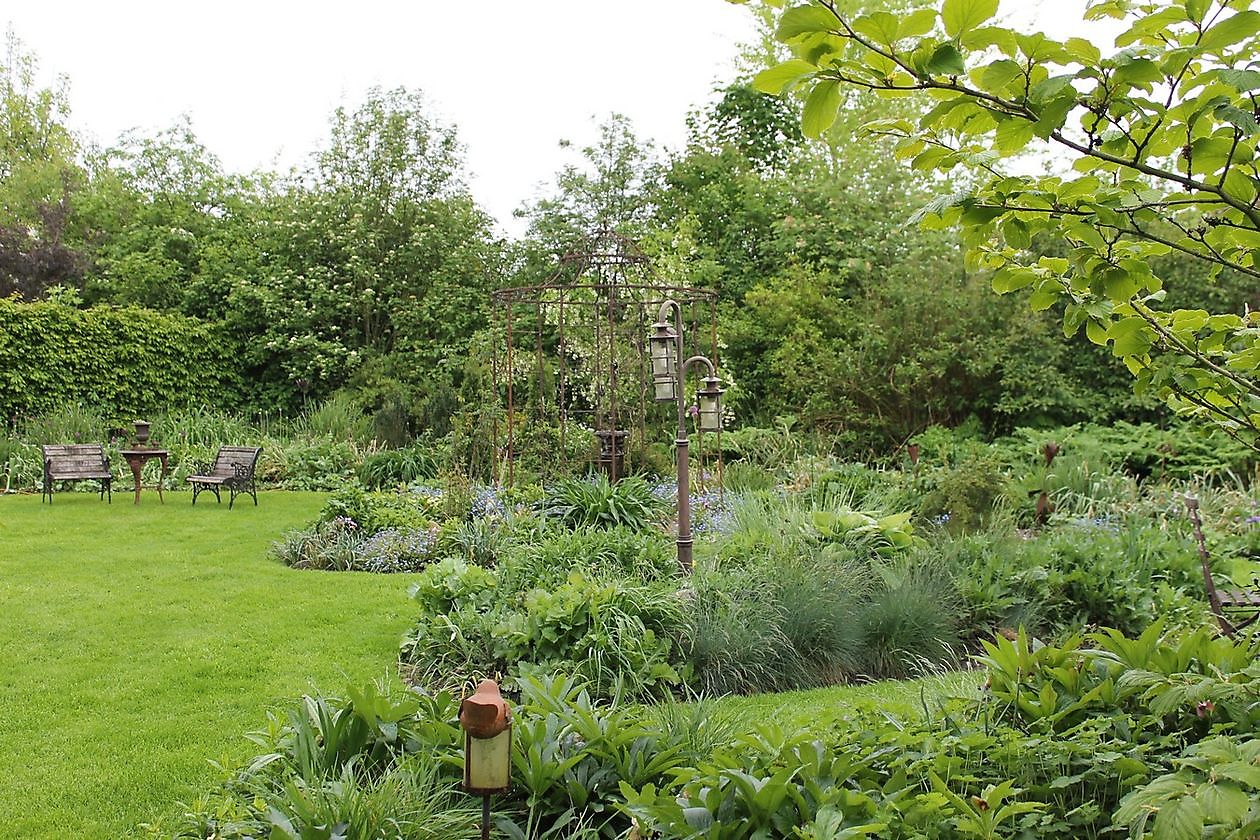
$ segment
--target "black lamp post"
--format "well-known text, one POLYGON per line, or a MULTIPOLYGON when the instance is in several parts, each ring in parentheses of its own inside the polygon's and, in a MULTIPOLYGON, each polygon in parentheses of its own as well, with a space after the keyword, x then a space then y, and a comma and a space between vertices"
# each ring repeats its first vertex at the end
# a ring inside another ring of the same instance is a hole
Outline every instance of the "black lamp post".
POLYGON ((693 563, 693 542, 690 519, 689 442, 686 425, 686 408, 684 404, 686 373, 694 364, 704 364, 708 374, 697 394, 699 428, 703 432, 715 432, 721 429, 721 396, 723 392, 713 364, 708 358, 699 355, 684 359, 681 307, 671 299, 661 304, 657 322, 649 339, 653 374, 654 400, 661 403, 672 402, 676 404, 678 421, 676 440, 678 516, 677 557, 682 568, 690 573, 693 563))

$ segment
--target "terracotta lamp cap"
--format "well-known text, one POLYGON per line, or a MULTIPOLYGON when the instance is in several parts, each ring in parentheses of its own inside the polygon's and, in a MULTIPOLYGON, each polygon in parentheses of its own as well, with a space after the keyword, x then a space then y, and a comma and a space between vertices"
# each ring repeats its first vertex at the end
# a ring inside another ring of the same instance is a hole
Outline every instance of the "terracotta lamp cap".
POLYGON ((505 730, 511 720, 511 712, 501 694, 498 684, 493 679, 486 679, 479 684, 475 692, 464 699, 460 707, 459 720, 462 728, 475 738, 492 738, 505 730))

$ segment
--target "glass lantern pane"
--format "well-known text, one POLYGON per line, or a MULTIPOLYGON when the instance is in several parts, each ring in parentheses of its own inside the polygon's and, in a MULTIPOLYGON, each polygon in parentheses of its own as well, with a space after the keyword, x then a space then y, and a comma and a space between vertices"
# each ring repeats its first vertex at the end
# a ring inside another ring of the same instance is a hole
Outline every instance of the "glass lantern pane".
POLYGON ((654 345, 652 354, 653 376, 660 377, 672 376, 673 372, 673 354, 667 351, 663 352, 658 352, 658 348, 654 345))
POLYGON ((654 384, 655 392, 655 401, 660 402, 676 402, 676 397, 675 384, 672 377, 655 380, 654 384))
POLYGON ((699 415, 699 424, 702 431, 716 431, 720 429, 721 417, 720 400, 715 397, 698 397, 699 415))

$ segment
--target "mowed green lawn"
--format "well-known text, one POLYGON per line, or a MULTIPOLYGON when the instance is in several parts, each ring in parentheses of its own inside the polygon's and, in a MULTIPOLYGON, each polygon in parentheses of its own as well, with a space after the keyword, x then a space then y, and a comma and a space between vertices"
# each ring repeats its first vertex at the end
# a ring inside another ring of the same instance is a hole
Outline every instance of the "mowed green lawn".
POLYGON ((406 594, 408 576, 293 571, 267 556, 271 541, 315 516, 325 498, 319 494, 263 493, 256 508, 246 499, 233 510, 203 495, 192 508, 189 493, 168 493, 165 506, 148 490, 135 507, 130 493, 117 493, 111 506, 90 493, 59 493, 50 507, 36 496, 0 497, 0 814, 0 837, 31 838, 125 837, 140 823, 173 812, 175 801, 192 799, 219 778, 207 759, 240 760, 257 751, 242 735, 264 723, 266 710, 310 692, 342 694, 346 685, 392 675, 398 641, 414 612, 406 594))

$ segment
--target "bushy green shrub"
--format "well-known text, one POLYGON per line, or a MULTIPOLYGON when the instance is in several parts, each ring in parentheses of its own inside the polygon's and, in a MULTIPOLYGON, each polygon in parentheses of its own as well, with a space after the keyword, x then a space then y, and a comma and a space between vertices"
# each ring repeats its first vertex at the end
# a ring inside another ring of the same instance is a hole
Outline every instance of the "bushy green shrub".
POLYGON ((964 637, 982 638, 999 631, 1024 627, 1031 633, 1053 635, 1090 625, 1115 627, 1129 633, 1141 632, 1160 616, 1190 624, 1204 620, 1205 597, 1198 562, 1187 534, 1141 522, 1099 519, 1079 521, 1024 538, 1001 530, 942 540, 920 548, 920 562, 946 567, 960 596, 958 607, 964 637))
POLYGON ((924 490, 919 512, 924 517, 945 524, 953 531, 973 530, 985 526, 993 517, 995 504, 1006 496, 1008 483, 999 460, 990 453, 975 453, 966 456, 955 465, 932 476, 928 487, 924 490))
MULTIPOLYGON (((32 418, 64 411, 66 406, 85 406, 107 418, 129 422, 139 415, 163 411, 172 407, 205 404, 234 409, 243 402, 244 386, 242 382, 239 347, 220 327, 189 318, 137 308, 96 307, 84 309, 53 301, 27 303, 0 297, 0 370, 7 372, 0 384, 0 417, 32 418)), ((43 439, 39 443, 75 441, 43 439)), ((104 435, 92 440, 103 443, 104 435)))
POLYGON ((623 478, 614 483, 606 475, 598 474, 587 478, 574 478, 561 480, 547 490, 545 508, 547 515, 569 528, 592 527, 626 527, 641 531, 651 526, 663 511, 663 503, 645 480, 637 476, 623 478))
POLYGON ((271 550, 272 556, 289 566, 300 569, 347 571, 355 569, 362 554, 362 546, 368 535, 349 518, 341 517, 287 534, 273 545, 271 550))
MULTIPOLYGON (((957 699, 908 720, 868 704, 836 710, 835 716, 791 732, 764 720, 753 725, 713 715, 711 707, 654 709, 636 704, 600 704, 571 676, 524 677, 514 709, 512 789, 495 801, 496 829, 506 837, 759 838, 910 837, 947 840, 963 837, 1030 837, 1071 840, 1129 832, 1133 837, 1171 836, 1168 815, 1175 814, 1187 837, 1249 837, 1260 819, 1260 788, 1254 768, 1260 752, 1260 639, 1228 640, 1205 630, 1165 636, 1155 625, 1137 638, 1111 631, 1067 638, 1061 645, 1038 645, 1023 633, 985 645, 986 691, 977 699, 957 699)), ((457 699, 447 693, 395 695, 366 689, 343 700, 307 699, 254 736, 263 751, 180 818, 174 836, 240 839, 264 835, 285 837, 328 819, 362 813, 362 825, 414 826, 424 816, 449 837, 467 829, 444 791, 460 779, 462 739, 456 723, 457 699), (416 759, 439 771, 444 786, 424 775, 411 796, 380 793, 382 782, 414 768, 416 759), (364 799, 388 808, 345 808, 364 799)), ((451 594, 462 585, 433 581, 451 594)))
POLYGON ((349 519, 368 535, 385 529, 408 530, 427 530, 434 525, 433 517, 440 511, 441 493, 425 492, 425 488, 395 491, 366 491, 354 483, 340 489, 329 498, 319 515, 319 522, 327 522, 337 519, 349 519))
POLYGON ((435 456, 433 445, 425 440, 402 449, 380 451, 365 457, 358 471, 360 482, 371 490, 411 484, 421 479, 435 478, 439 468, 439 459, 435 456))
MULTIPOLYGON (((476 552, 459 551, 425 570, 412 593, 421 610, 417 623, 404 641, 402 655, 418 681, 467 684, 484 674, 509 672, 515 678, 543 667, 585 674, 598 696, 659 694, 663 687, 677 683, 682 657, 679 648, 686 623, 673 581, 679 573, 666 539, 659 533, 642 533, 623 528, 539 531, 535 519, 510 517, 495 526, 494 570, 475 566, 476 552), (539 540, 519 539, 517 527, 539 540)), ((476 519, 445 537, 448 550, 458 534, 479 526, 476 519)))

